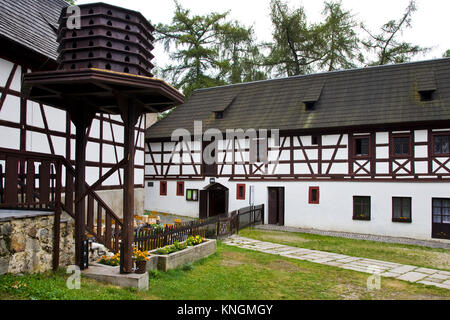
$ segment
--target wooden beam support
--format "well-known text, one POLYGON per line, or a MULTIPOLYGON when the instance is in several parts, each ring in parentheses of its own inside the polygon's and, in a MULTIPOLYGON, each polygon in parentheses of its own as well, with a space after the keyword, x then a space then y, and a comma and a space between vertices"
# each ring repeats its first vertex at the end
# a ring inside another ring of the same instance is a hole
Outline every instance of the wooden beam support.
MULTIPOLYGON (((73 122, 76 127, 76 138, 75 171, 75 198, 78 199, 84 194, 86 187, 85 179, 86 159, 86 147, 87 137, 86 130, 90 126, 95 115, 91 110, 93 110, 85 106, 74 107, 69 108, 70 115, 73 122)), ((82 262, 82 251, 81 253, 82 243, 85 238, 86 229, 85 224, 85 217, 86 213, 85 204, 85 198, 75 204, 75 263, 83 269, 82 262)))
POLYGON ((56 177, 55 208, 54 223, 53 246, 53 271, 57 271, 59 267, 60 257, 60 228, 62 209, 61 199, 62 185, 62 164, 59 160, 55 165, 56 173, 56 177))
POLYGON ((135 147, 135 128, 139 115, 139 110, 134 99, 122 96, 117 96, 118 104, 122 113, 122 119, 124 123, 124 157, 126 160, 124 167, 124 182, 123 205, 123 222, 122 239, 123 261, 121 267, 121 273, 133 273, 133 265, 132 261, 134 237, 134 169, 135 147))

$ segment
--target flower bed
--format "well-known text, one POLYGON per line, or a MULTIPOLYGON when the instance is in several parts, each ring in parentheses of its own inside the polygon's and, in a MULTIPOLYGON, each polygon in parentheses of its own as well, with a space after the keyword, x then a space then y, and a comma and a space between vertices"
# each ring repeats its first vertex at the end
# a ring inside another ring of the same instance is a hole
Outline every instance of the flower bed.
POLYGON ((149 261, 147 264, 147 270, 159 270, 165 272, 169 270, 178 268, 188 263, 192 263, 216 253, 216 241, 205 239, 198 237, 189 237, 187 241, 183 243, 174 243, 174 245, 159 249, 150 252, 151 256, 149 261))
MULTIPOLYGON (((120 266, 120 252, 112 256, 107 256, 105 255, 100 258, 97 262, 100 264, 115 267, 120 266)), ((148 252, 143 252, 139 250, 135 249, 134 248, 133 256, 133 260, 136 262, 149 261, 150 259, 150 253, 148 252)))
MULTIPOLYGON (((192 263, 206 257, 210 256, 216 252, 216 241, 202 238, 199 236, 191 236, 183 243, 176 242, 172 245, 168 246, 148 252, 143 252, 136 249, 134 251, 133 258, 136 262, 143 261, 147 262, 146 266, 147 270, 160 270, 165 272, 169 270, 181 267, 188 263, 192 263)), ((120 252, 113 256, 102 256, 98 261, 99 264, 115 267, 120 266, 120 252)))

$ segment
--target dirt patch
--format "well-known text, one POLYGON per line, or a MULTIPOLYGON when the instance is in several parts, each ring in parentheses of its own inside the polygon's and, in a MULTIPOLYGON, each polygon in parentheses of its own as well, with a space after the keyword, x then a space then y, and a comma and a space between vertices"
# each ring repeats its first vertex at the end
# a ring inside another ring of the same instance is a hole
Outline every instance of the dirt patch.
POLYGON ((239 261, 229 260, 223 260, 221 263, 222 266, 229 267, 236 267, 244 264, 242 263, 244 262, 239 261))
POLYGON ((362 295, 365 293, 362 287, 352 284, 346 283, 348 284, 339 284, 332 288, 332 290, 336 292, 343 300, 360 300, 362 295))
POLYGON ((268 234, 263 236, 265 242, 266 241, 278 242, 298 243, 305 243, 310 241, 310 240, 297 236, 286 234, 268 234))
POLYGON ((272 262, 267 265, 267 269, 268 268, 278 271, 293 272, 303 272, 303 273, 307 272, 309 273, 310 271, 306 269, 302 268, 294 263, 289 262, 289 261, 282 260, 278 260, 272 262))
POLYGON ((434 253, 430 253, 431 257, 431 261, 433 265, 437 268, 443 269, 450 270, 450 253, 438 252, 432 252, 434 253))
POLYGON ((255 262, 253 260, 248 258, 244 253, 236 252, 224 252, 222 256, 222 258, 221 265, 227 267, 236 267, 242 265, 245 263, 255 262))

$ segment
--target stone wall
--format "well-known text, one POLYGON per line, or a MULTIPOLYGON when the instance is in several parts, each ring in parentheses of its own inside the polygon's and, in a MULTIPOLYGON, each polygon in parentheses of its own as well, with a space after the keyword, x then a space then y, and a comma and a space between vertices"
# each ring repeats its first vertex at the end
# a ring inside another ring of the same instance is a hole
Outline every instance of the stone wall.
MULTIPOLYGON (((54 216, 51 214, 41 214, 43 213, 23 218, 12 217, 8 219, 0 216, 0 274, 41 273, 52 269, 53 231, 54 216)), ((74 223, 72 219, 61 222, 60 263, 61 267, 74 264, 74 253, 75 249, 74 234, 74 223)))

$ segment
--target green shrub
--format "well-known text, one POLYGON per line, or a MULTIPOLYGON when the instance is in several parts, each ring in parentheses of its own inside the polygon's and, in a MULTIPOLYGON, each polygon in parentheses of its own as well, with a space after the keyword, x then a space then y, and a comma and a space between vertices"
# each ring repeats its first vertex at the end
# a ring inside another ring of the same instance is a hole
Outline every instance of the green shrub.
POLYGON ((194 265, 192 263, 188 263, 184 265, 182 269, 184 271, 192 271, 194 269, 194 265))
POLYGON ((187 244, 188 243, 184 242, 180 244, 179 241, 175 241, 173 245, 167 246, 163 248, 156 250, 156 253, 159 255, 167 255, 176 252, 181 251, 187 248, 187 244))

